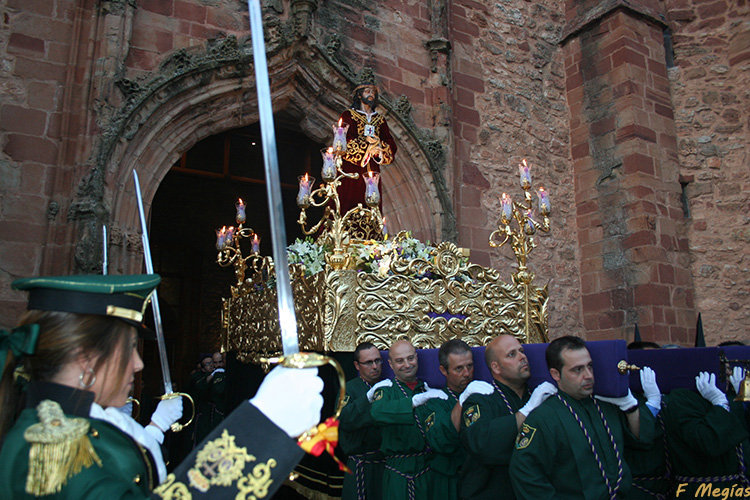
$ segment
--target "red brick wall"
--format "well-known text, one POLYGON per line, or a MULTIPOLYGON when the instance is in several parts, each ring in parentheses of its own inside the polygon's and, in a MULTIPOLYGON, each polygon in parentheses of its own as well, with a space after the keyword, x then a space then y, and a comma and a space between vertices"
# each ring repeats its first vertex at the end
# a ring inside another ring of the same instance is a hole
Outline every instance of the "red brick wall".
MULTIPOLYGON (((475 262, 496 267, 509 276, 516 264, 509 248, 490 249, 486 239, 498 224, 499 197, 504 191, 519 198, 517 163, 524 158, 531 164, 534 183, 549 190, 553 209, 550 235, 539 235, 529 263, 538 284, 549 283, 551 334, 576 333, 595 338, 628 337, 636 320, 644 337, 653 334, 660 341, 689 342, 696 309, 702 312, 709 342, 744 335, 750 322, 748 265, 748 120, 749 2, 671 0, 641 2, 642 13, 595 11, 603 2, 552 1, 503 3, 488 0, 446 1, 446 11, 437 11, 438 1, 414 0, 363 2, 319 0, 309 32, 310 43, 327 44, 334 34, 340 36, 339 58, 355 73, 372 66, 388 100, 409 96, 415 130, 442 145, 446 160, 441 172, 457 222, 459 245, 470 248, 475 262), (665 71, 659 11, 673 32, 677 68, 665 71), (431 54, 425 43, 443 38, 451 42, 451 51, 431 54), (680 180, 685 184, 691 217, 684 222, 680 200, 680 180)), ((122 247, 116 270, 127 273, 140 267, 137 239, 127 232, 134 219, 133 205, 124 201, 124 177, 114 164, 105 172, 94 171, 101 128, 124 103, 114 77, 148 80, 171 53, 204 47, 208 39, 235 34, 241 39, 248 35, 246 5, 234 0, 139 0, 134 10, 124 2, 84 0, 6 0, 0 32, 0 323, 11 325, 22 307, 22 296, 9 290, 9 282, 18 276, 71 272, 76 253, 75 243, 95 228, 82 219, 69 220, 68 213, 93 213, 126 225, 117 236, 122 247), (98 206, 70 208, 88 178, 101 179, 104 195, 98 206)), ((383 195, 395 217, 418 226, 419 235, 440 234, 441 216, 429 171, 392 170, 393 195, 383 195), (431 202, 416 206, 419 195, 431 202)), ((160 138, 163 145, 186 149, 199 138, 242 121, 248 111, 215 115, 223 120, 211 122, 209 108, 193 114, 202 129, 160 138)), ((148 151, 144 168, 148 204, 169 161, 183 151, 148 151)), ((399 152, 405 164, 419 164, 412 146, 399 152)), ((213 107, 241 102, 241 89, 231 99, 214 99, 213 107)), ((283 21, 291 16, 289 1, 280 1, 283 21)), ((139 151, 130 151, 125 159, 132 162, 139 151)))

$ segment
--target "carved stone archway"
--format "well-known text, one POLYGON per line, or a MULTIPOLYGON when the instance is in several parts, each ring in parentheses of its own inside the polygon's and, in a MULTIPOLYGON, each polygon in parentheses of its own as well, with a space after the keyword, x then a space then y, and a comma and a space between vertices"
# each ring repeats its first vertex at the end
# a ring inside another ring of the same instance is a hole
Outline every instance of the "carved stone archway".
MULTIPOLYGON (((232 36, 211 42, 201 51, 180 50, 166 58, 157 74, 137 81, 119 80, 118 85, 126 97, 126 104, 114 118, 98 146, 96 171, 104 173, 104 198, 111 200, 110 226, 126 241, 134 242, 139 226, 131 173, 134 168, 139 172, 146 212, 162 180, 177 159, 199 141, 214 134, 255 123, 258 119, 251 48, 232 36)), ((390 128, 399 145, 399 152, 394 164, 384 169, 384 212, 391 228, 411 230, 416 237, 425 240, 453 239, 455 224, 447 190, 435 164, 441 153, 440 144, 424 142, 409 116, 410 108, 403 100, 389 101, 385 100, 390 128)), ((349 104, 353 78, 344 74, 326 54, 315 46, 302 44, 279 49, 268 60, 274 111, 298 118, 300 129, 313 140, 326 144, 331 138, 331 126, 349 104)), ((127 250, 134 245, 124 244, 110 249, 110 263, 125 272, 138 271, 141 263, 127 250)))

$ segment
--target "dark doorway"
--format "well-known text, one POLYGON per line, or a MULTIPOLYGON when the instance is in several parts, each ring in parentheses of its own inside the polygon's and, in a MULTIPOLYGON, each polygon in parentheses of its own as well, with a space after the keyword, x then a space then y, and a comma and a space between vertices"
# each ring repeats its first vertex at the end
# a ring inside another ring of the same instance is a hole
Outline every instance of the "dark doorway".
MULTIPOLYGON (((182 156, 163 179, 153 201, 150 224, 150 231, 155 272, 162 276, 159 295, 173 382, 176 390, 185 390, 191 371, 204 353, 211 353, 219 349, 222 298, 230 296, 230 287, 237 282, 232 267, 222 268, 216 263, 215 230, 224 226, 235 226, 235 204, 240 197, 247 203, 247 220, 244 225, 261 236, 260 253, 267 256, 272 254, 262 149, 259 123, 215 135, 202 140, 182 156)), ((285 123, 282 116, 277 122, 276 135, 288 245, 303 235, 297 222, 299 211, 295 201, 298 187, 297 177, 306 173, 313 175, 320 170, 322 163, 320 152, 323 145, 315 143, 302 133, 285 123)), ((157 350, 147 345, 144 349, 143 394, 143 416, 150 415, 156 396, 163 393, 162 379, 157 350)))

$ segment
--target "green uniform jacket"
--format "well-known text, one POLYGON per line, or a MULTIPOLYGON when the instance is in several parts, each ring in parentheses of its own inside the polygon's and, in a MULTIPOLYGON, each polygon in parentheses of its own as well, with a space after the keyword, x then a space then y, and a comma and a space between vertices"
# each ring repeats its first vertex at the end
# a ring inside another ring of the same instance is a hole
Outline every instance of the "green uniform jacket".
POLYGON ((126 434, 107 422, 88 418, 90 407, 94 400, 94 394, 51 383, 30 383, 27 394, 27 408, 23 410, 5 438, 0 455, 0 498, 8 500, 40 498, 26 493, 26 479, 28 475, 30 444, 24 439, 24 432, 32 425, 38 423, 36 407, 42 400, 49 399, 59 402, 67 418, 79 417, 89 421, 88 438, 102 463, 102 468, 95 465, 85 469, 68 480, 59 493, 40 497, 46 499, 105 499, 110 500, 147 498, 158 479, 149 453, 126 434))
MULTIPOLYGON (((674 476, 699 477, 726 476, 739 473, 739 464, 735 449, 737 445, 747 441, 748 435, 736 415, 719 406, 713 405, 696 392, 686 389, 675 389, 670 394, 668 404, 662 411, 668 438, 668 450, 674 476)), ((681 498, 694 498, 701 483, 686 484, 680 495, 681 498)), ((739 480, 724 482, 712 482, 713 488, 727 487, 740 484, 739 480)), ((686 482, 675 477, 676 485, 686 482)))
POLYGON ((194 424, 194 443, 199 443, 205 438, 212 429, 211 420, 212 414, 211 387, 207 379, 209 374, 203 373, 202 376, 194 378, 194 389, 196 393, 192 394, 195 404, 195 410, 196 414, 194 424))
MULTIPOLYGON (((650 479, 666 475, 666 468, 665 451, 666 437, 663 426, 663 417, 660 412, 655 419, 655 428, 653 446, 649 449, 640 449, 626 446, 624 451, 625 459, 629 466, 633 477, 633 486, 629 495, 629 500, 655 500, 655 494, 666 495, 670 485, 669 479, 650 479)), ((640 411, 653 415, 645 404, 645 399, 641 394, 635 395, 639 401, 640 411)), ((668 396, 662 395, 662 403, 666 404, 668 396)))
POLYGON ((415 412, 420 421, 433 455, 430 462, 433 492, 431 498, 435 500, 458 500, 458 478, 459 472, 465 460, 466 455, 461 445, 459 434, 451 420, 451 412, 459 400, 448 388, 442 390, 448 395, 448 399, 433 398, 416 408, 415 412))
POLYGON ((376 425, 370 413, 370 404, 366 395, 370 387, 365 381, 358 377, 346 382, 346 390, 345 405, 341 412, 339 419, 339 444, 343 452, 350 456, 347 466, 352 470, 352 474, 345 474, 342 493, 342 500, 357 500, 356 478, 357 470, 356 460, 352 456, 364 462, 360 466, 364 482, 364 492, 368 500, 378 500, 382 498, 382 486, 384 465, 382 452, 380 451, 381 439, 381 431, 376 425))
POLYGON ((371 414, 374 420, 382 429, 382 438, 381 449, 386 457, 386 469, 384 473, 383 498, 390 500, 408 499, 408 477, 414 478, 415 495, 417 500, 430 498, 428 466, 429 458, 426 452, 426 443, 413 412, 412 399, 413 395, 424 392, 424 383, 420 380, 413 391, 406 385, 394 379, 392 387, 382 387, 375 391, 371 405, 371 414))
POLYGON ((6 436, 0 454, 0 499, 9 500, 38 498, 25 493, 25 488, 29 465, 29 446, 24 437, 25 429, 38 422, 35 406, 41 401, 48 399, 58 402, 66 416, 86 418, 90 425, 88 437, 102 463, 101 467, 95 464, 70 477, 59 493, 40 497, 46 500, 102 500, 146 499, 150 493, 153 498, 189 498, 234 499, 242 492, 246 498, 271 498, 305 453, 288 435, 269 420, 250 403, 244 402, 217 427, 152 493, 156 475, 149 453, 119 429, 103 421, 87 418, 94 398, 93 393, 51 383, 31 383, 27 396, 27 407, 6 436))
POLYGON ((210 397, 213 404, 211 417, 211 426, 214 427, 220 423, 225 418, 228 413, 226 391, 226 371, 215 371, 212 379, 210 383, 210 397))
POLYGON ((462 414, 460 435, 462 444, 467 453, 467 459, 462 471, 460 486, 460 498, 475 500, 479 499, 494 500, 498 498, 498 492, 502 492, 502 498, 512 499, 514 498, 508 469, 518 430, 515 414, 528 400, 529 394, 527 390, 522 400, 515 391, 505 385, 495 381, 506 397, 512 409, 512 414, 497 389, 491 395, 473 394, 464 401, 462 414))
MULTIPOLYGON (((559 391, 557 396, 551 396, 528 416, 521 428, 510 464, 510 473, 516 497, 520 499, 536 500, 555 499, 586 500, 604 500, 610 497, 599 467, 589 444, 579 424, 560 398, 564 399, 575 411, 585 426, 601 461, 611 485, 615 486, 619 469, 615 451, 592 398, 577 400, 559 391)), ((619 451, 622 470, 622 478, 616 498, 627 498, 632 482, 631 472, 623 457, 625 445, 648 448, 653 441, 654 427, 653 416, 647 411, 640 411, 640 439, 636 439, 628 429, 625 415, 615 405, 598 401, 619 451)))

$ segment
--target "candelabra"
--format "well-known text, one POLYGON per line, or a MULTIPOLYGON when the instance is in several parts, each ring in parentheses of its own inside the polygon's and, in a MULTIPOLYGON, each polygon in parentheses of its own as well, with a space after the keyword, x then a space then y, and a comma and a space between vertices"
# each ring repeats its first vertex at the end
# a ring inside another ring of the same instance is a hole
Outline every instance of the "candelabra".
POLYGON ((332 252, 326 254, 326 261, 335 271, 347 267, 350 257, 346 252, 344 246, 351 238, 350 229, 354 221, 376 228, 378 233, 385 234, 385 224, 379 209, 380 195, 378 187, 380 173, 369 171, 363 175, 365 182, 365 195, 364 199, 367 209, 361 203, 342 215, 341 210, 338 189, 343 178, 355 179, 359 178, 359 173, 347 173, 342 168, 342 156, 347 150, 346 136, 349 126, 340 122, 332 127, 334 134, 333 146, 322 150, 323 166, 321 171, 322 185, 313 190, 315 179, 307 174, 299 177, 299 188, 297 203, 301 210, 298 221, 304 234, 311 235, 323 228, 320 240, 331 245, 332 252), (311 227, 308 227, 306 210, 311 206, 316 207, 325 206, 324 214, 318 222, 311 227))
POLYGON ((243 227, 246 217, 246 206, 241 198, 236 205, 236 219, 237 227, 226 227, 216 230, 217 239, 216 247, 219 252, 217 258, 217 263, 224 268, 234 264, 238 287, 244 283, 246 271, 249 265, 255 272, 270 267, 270 258, 259 255, 260 238, 252 229, 243 227), (251 238, 251 253, 243 258, 240 242, 246 238, 251 238))
POLYGON ((524 202, 520 203, 513 201, 509 195, 503 192, 501 200, 501 214, 500 223, 497 230, 493 231, 488 239, 491 247, 498 248, 509 242, 518 262, 519 273, 527 272, 527 260, 530 253, 536 246, 533 236, 537 231, 549 232, 550 199, 547 192, 541 186, 537 192, 539 200, 538 209, 542 220, 534 217, 533 211, 531 189, 531 177, 530 168, 525 159, 519 164, 520 184, 524 192, 524 202), (515 220, 517 228, 511 227, 515 220))

